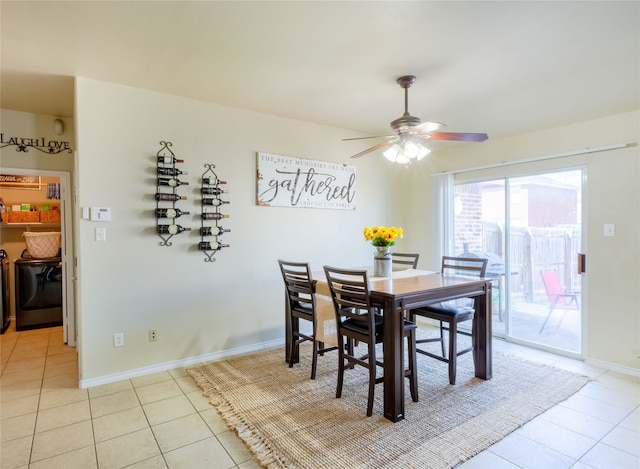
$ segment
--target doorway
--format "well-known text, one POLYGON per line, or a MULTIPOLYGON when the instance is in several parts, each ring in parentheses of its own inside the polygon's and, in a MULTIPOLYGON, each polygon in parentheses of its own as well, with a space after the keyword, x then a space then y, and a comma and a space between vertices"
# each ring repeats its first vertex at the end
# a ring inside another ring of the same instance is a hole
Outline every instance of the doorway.
POLYGON ((565 170, 470 182, 457 181, 454 186, 453 220, 456 255, 488 258, 487 276, 493 280, 492 323, 494 335, 541 348, 552 349, 571 355, 582 355, 582 280, 578 270, 578 258, 582 248, 582 183, 585 169, 565 170))
POLYGON ((19 174, 29 176, 41 176, 49 178, 58 178, 60 186, 59 196, 60 210, 61 256, 62 309, 63 313, 63 341, 70 346, 76 346, 76 332, 74 284, 72 229, 71 178, 68 172, 19 168, 10 168, 0 167, 0 174, 19 174))

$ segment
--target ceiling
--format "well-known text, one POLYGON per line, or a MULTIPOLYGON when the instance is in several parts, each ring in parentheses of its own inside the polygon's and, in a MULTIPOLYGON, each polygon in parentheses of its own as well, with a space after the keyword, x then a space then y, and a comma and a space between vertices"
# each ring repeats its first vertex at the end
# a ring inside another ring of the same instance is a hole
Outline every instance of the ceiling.
POLYGON ((394 80, 407 73, 418 77, 409 94, 409 112, 425 120, 443 122, 451 132, 487 132, 491 138, 515 135, 640 109, 640 1, 497 1, 292 1, 181 1, 46 2, 0 1, 1 31, 1 108, 66 117, 73 116, 73 76, 81 76, 289 118, 349 129, 358 134, 388 135, 390 122, 404 112, 404 93, 394 80))

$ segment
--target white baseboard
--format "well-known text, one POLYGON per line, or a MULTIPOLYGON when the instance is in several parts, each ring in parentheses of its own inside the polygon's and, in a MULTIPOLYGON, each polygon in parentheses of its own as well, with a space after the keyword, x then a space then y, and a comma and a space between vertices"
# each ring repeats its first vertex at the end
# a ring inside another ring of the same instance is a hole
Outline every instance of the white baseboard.
POLYGON ((636 368, 628 367, 605 361, 590 358, 586 358, 585 363, 592 366, 604 369, 633 377, 640 378, 640 369, 636 368))
MULTIPOLYGON (((240 347, 174 361, 156 364, 149 366, 84 380, 80 380, 79 386, 83 389, 159 372, 183 367, 196 365, 207 362, 219 360, 230 357, 272 348, 280 347, 284 345, 284 339, 277 339, 248 346, 240 347)), ((622 366, 610 362, 594 359, 586 358, 584 363, 600 368, 630 376, 640 378, 640 369, 622 366)))
POLYGON ((146 367, 139 368, 88 379, 81 379, 78 386, 83 389, 150 374, 188 366, 196 365, 207 362, 214 361, 230 357, 254 352, 266 349, 280 347, 284 345, 284 339, 279 339, 271 341, 264 342, 248 346, 235 348, 174 361, 156 364, 146 367))

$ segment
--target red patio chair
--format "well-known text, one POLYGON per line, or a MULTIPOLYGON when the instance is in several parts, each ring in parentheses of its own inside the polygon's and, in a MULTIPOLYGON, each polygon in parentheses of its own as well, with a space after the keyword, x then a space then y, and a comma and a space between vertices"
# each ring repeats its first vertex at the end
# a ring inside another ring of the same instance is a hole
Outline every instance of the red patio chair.
POLYGON ((559 308, 565 310, 562 317, 559 322, 557 327, 559 327, 563 319, 567 309, 579 309, 578 297, 580 296, 580 292, 575 292, 567 291, 562 287, 558 272, 554 271, 549 271, 545 272, 541 272, 542 278, 550 304, 549 312, 539 331, 540 334, 545 327, 554 309, 559 308))

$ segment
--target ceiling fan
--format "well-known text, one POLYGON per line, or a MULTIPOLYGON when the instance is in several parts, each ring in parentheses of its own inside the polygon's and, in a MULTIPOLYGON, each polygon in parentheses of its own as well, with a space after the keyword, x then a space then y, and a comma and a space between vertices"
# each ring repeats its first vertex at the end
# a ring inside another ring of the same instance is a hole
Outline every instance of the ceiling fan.
POLYGON ((412 159, 420 160, 431 151, 422 145, 423 140, 437 140, 481 142, 489 137, 484 133, 458 133, 437 131, 445 125, 437 122, 422 122, 420 118, 410 115, 408 111, 408 89, 416 80, 416 76, 409 75, 398 77, 397 82, 405 91, 405 110, 403 115, 390 123, 391 128, 395 131, 396 135, 380 137, 363 137, 342 139, 344 141, 374 138, 386 138, 384 141, 350 157, 357 158, 374 151, 389 147, 383 154, 388 159, 403 164, 410 163, 412 159))

